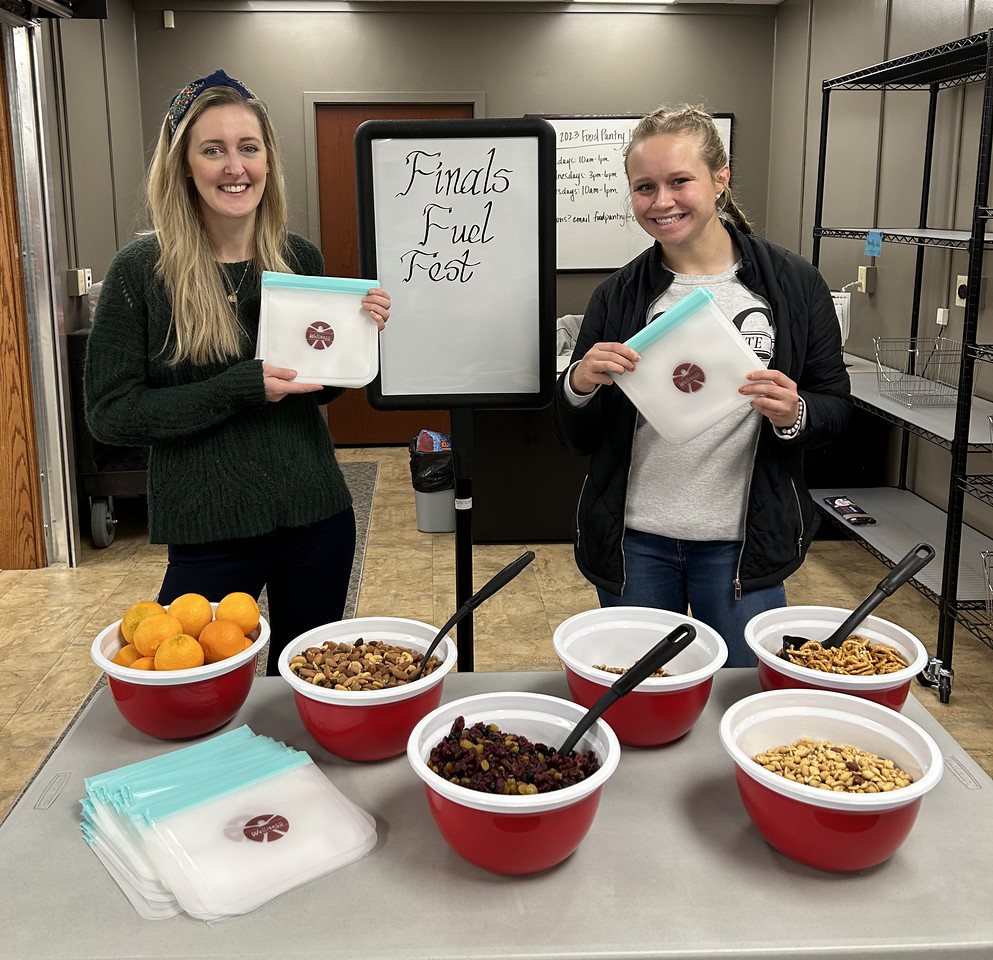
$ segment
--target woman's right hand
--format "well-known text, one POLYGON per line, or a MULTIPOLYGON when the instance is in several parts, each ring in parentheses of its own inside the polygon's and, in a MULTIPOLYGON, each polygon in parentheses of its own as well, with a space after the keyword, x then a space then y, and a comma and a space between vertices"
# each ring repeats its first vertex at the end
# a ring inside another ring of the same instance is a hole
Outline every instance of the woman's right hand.
POLYGON ((621 374, 632 371, 640 357, 633 349, 621 343, 595 343, 587 352, 580 362, 574 366, 570 376, 570 385, 577 394, 589 394, 599 385, 609 384, 613 382, 612 374, 621 374))
POLYGON ((263 362, 262 367, 266 400, 273 402, 277 402, 287 395, 315 392, 323 389, 320 384, 302 383, 296 382, 297 370, 276 366, 263 362))

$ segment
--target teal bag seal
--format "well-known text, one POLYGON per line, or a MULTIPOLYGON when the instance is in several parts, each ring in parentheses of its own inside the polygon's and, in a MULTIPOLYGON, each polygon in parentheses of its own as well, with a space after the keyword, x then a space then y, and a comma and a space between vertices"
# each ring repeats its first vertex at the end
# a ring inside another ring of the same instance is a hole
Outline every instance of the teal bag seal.
POLYGON ((707 305, 716 303, 713 293, 706 287, 698 287, 688 294, 662 315, 652 321, 626 341, 626 345, 639 352, 652 344, 707 305))
POLYGON ((307 290, 365 295, 370 289, 379 287, 378 281, 372 280, 349 278, 325 277, 291 274, 269 271, 262 271, 262 289, 282 287, 307 290))

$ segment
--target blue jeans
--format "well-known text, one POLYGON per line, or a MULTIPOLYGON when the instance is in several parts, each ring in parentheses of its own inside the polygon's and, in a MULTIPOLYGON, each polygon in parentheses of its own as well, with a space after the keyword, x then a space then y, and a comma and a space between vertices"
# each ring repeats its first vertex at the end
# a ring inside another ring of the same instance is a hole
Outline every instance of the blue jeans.
POLYGON ((257 598, 265 585, 267 593, 270 633, 267 666, 267 675, 278 675, 278 657, 285 645, 309 629, 342 619, 346 601, 356 543, 355 512, 350 508, 330 518, 302 527, 278 529, 262 536, 190 545, 169 545, 168 565, 158 596, 159 603, 167 604, 184 593, 196 592, 215 602, 230 592, 246 592, 257 598))
POLYGON ((785 589, 782 583, 766 588, 743 592, 740 599, 734 599, 734 583, 741 543, 734 541, 693 541, 679 540, 628 529, 623 542, 626 576, 623 594, 619 597, 597 587, 601 607, 627 605, 653 607, 692 616, 710 626, 724 638, 729 650, 728 666, 755 666, 756 659, 744 640, 744 627, 753 616, 769 609, 786 605, 785 589))

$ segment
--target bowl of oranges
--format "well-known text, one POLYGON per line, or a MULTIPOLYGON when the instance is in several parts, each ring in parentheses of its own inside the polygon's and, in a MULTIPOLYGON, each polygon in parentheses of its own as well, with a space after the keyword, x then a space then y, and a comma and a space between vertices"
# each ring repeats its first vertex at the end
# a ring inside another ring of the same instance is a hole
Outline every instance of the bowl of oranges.
POLYGON ((91 659, 105 672, 112 697, 121 715, 139 731, 160 739, 188 739, 210 733, 227 723, 244 704, 255 676, 257 657, 269 640, 269 627, 251 594, 235 592, 214 603, 197 593, 184 594, 165 607, 155 601, 140 601, 130 607, 121 619, 102 630, 91 644, 91 659))

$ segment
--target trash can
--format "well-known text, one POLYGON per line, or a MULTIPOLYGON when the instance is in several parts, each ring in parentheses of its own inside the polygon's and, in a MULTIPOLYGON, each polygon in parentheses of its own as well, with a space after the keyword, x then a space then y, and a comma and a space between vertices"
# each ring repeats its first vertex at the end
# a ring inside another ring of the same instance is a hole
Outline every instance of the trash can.
POLYGON ((409 444, 411 477, 414 490, 417 529, 426 533, 439 533, 454 532, 456 523, 454 492, 454 465, 450 438, 436 431, 422 430, 409 444))

